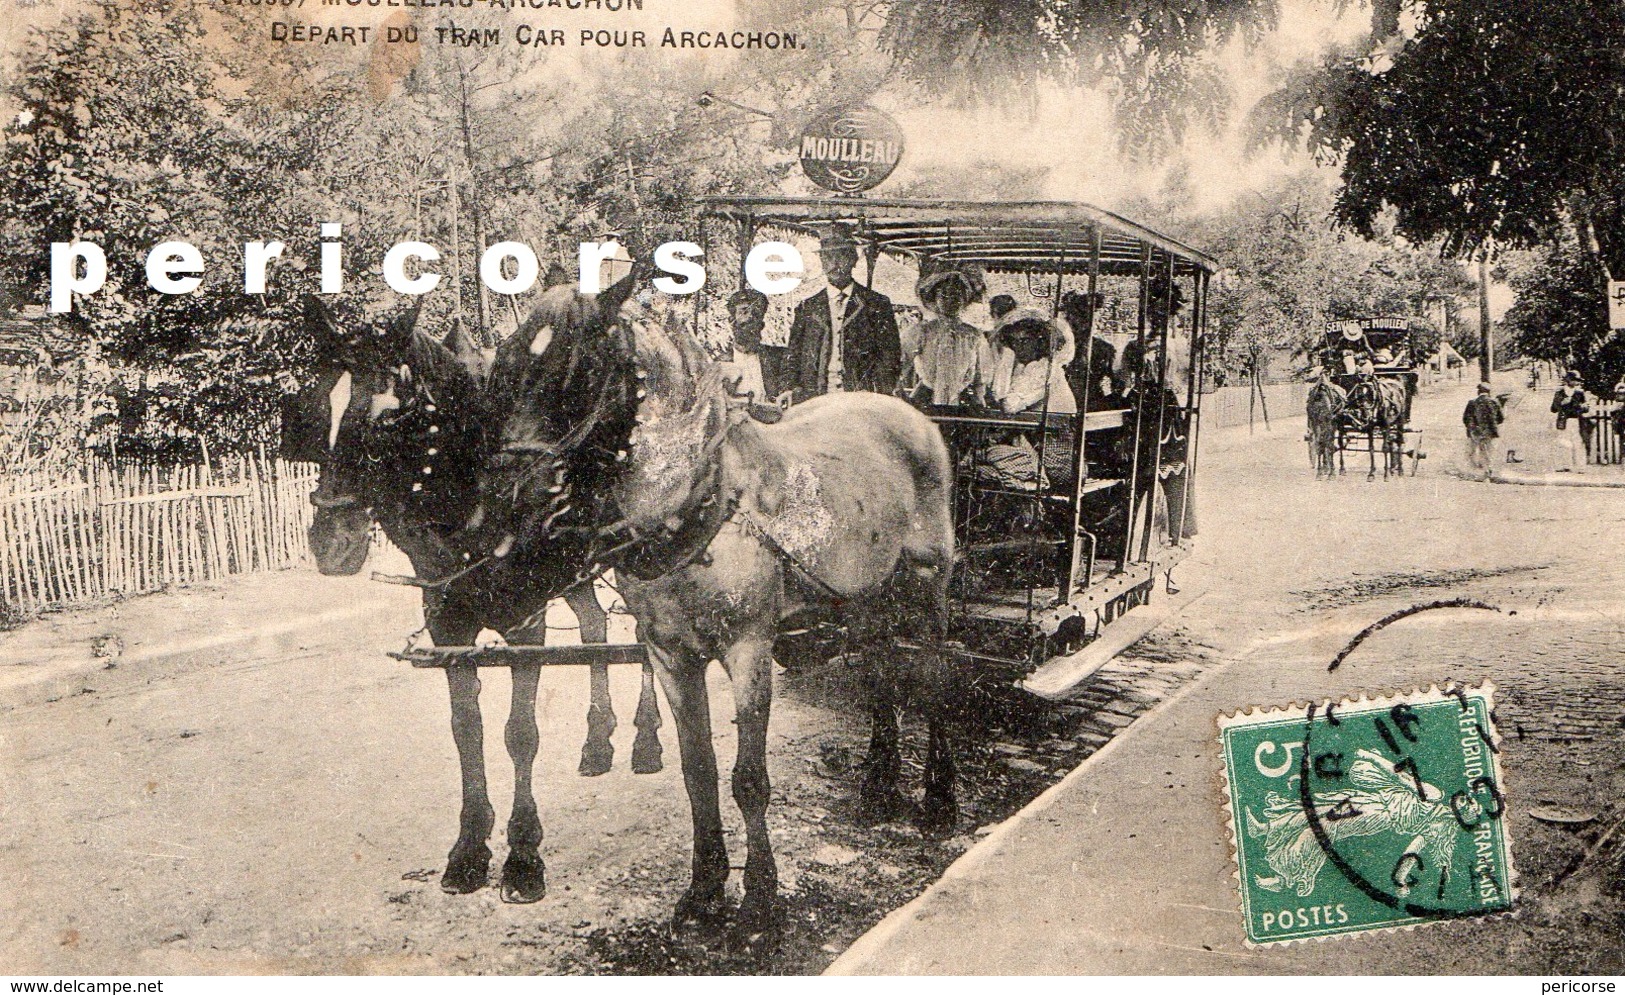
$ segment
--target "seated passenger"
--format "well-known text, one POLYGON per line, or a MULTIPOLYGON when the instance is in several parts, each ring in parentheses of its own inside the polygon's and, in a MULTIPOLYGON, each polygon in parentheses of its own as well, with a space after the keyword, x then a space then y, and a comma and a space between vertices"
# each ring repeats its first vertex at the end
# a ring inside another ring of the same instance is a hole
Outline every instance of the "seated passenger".
POLYGON ((911 395, 912 401, 942 406, 957 405, 986 406, 993 369, 993 355, 983 331, 959 319, 959 314, 986 291, 980 272, 949 267, 936 268, 924 267, 916 288, 921 305, 931 317, 901 333, 903 353, 918 382, 911 395))
POLYGON ((1075 346, 1070 334, 1035 310, 1021 309, 1008 313, 1000 322, 994 336, 999 348, 994 367, 993 397, 1005 412, 1049 412, 1065 414, 1076 414, 1076 400, 1066 375, 1066 366, 1074 359, 1075 346))
POLYGON ((1104 296, 1073 290, 1063 293, 1060 306, 1061 318, 1074 343, 1074 357, 1067 365, 1067 376, 1075 401, 1093 411, 1114 409, 1122 406, 1117 396, 1114 374, 1116 355, 1115 347, 1106 339, 1094 334, 1086 344, 1080 346, 1094 324, 1092 315, 1104 305, 1104 296))

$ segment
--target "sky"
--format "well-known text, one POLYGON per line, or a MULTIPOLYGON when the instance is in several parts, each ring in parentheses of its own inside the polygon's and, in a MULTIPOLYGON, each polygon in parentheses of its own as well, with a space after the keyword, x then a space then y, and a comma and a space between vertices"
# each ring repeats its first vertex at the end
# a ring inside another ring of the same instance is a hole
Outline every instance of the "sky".
MULTIPOLYGON (((1173 165, 1156 166, 1126 161, 1116 150, 1109 105, 1104 95, 1050 87, 1040 94, 1036 120, 1021 123, 1001 109, 953 110, 932 107, 901 110, 897 113, 909 142, 906 159, 896 174, 899 181, 911 178, 922 164, 971 166, 979 162, 1000 162, 1019 167, 1047 167, 1046 198, 1086 201, 1108 207, 1157 192, 1173 165)), ((1221 135, 1192 135, 1181 150, 1200 209, 1220 208, 1245 192, 1262 189, 1282 176, 1314 167, 1306 153, 1248 154, 1241 125, 1246 109, 1271 90, 1276 69, 1324 50, 1329 44, 1356 41, 1368 27, 1368 14, 1358 6, 1339 17, 1328 1, 1282 0, 1280 25, 1253 51, 1235 43, 1221 55, 1221 64, 1236 95, 1229 126, 1221 135)), ((1335 181, 1335 171, 1325 170, 1328 184, 1335 181)))

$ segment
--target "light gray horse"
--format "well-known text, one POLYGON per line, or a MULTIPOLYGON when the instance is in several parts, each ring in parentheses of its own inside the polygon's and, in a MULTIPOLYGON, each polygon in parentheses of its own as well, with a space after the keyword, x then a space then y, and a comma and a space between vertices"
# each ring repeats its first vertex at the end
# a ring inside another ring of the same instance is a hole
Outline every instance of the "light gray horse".
POLYGON ((954 822, 953 764, 943 716, 949 683, 940 651, 953 549, 950 508, 951 464, 940 433, 928 419, 898 399, 863 393, 832 394, 799 405, 773 426, 754 422, 724 387, 721 373, 687 332, 646 317, 629 323, 588 304, 567 287, 548 291, 523 333, 530 337, 498 352, 511 400, 503 429, 504 463, 491 490, 510 503, 519 544, 539 548, 560 528, 597 527, 605 554, 582 568, 613 566, 668 698, 677 731, 695 838, 691 883, 676 908, 676 922, 716 923, 724 914, 729 861, 723 837, 706 677, 709 661, 720 660, 733 685, 738 739, 732 792, 745 818, 747 855, 735 938, 751 945, 777 935, 777 870, 766 823, 769 788, 766 751, 772 692, 772 647, 780 621, 809 605, 823 606, 847 626, 855 650, 867 650, 877 672, 873 735, 862 787, 863 802, 873 809, 896 809, 900 767, 896 692, 906 690, 925 706, 931 723, 923 819, 938 826, 954 822), (926 649, 902 656, 890 640, 901 634, 926 649))

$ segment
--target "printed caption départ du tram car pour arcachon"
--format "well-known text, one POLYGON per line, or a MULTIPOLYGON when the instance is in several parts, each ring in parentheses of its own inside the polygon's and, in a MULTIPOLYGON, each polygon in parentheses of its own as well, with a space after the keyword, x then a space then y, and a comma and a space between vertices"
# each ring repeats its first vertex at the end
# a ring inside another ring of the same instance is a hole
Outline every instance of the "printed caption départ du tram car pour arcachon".
POLYGON ((657 32, 634 29, 567 29, 524 23, 506 29, 499 26, 470 27, 449 23, 420 28, 414 25, 336 25, 278 20, 270 23, 270 40, 283 44, 369 46, 378 41, 388 44, 413 44, 423 41, 459 48, 491 48, 510 43, 521 47, 645 48, 655 47, 676 50, 796 51, 806 47, 796 33, 783 31, 730 31, 679 29, 668 26, 657 32))

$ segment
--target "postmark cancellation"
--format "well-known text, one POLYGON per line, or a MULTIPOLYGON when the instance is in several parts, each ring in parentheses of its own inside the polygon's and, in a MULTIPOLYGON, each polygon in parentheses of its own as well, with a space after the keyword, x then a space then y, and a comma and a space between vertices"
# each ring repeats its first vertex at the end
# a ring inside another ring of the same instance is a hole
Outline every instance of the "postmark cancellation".
POLYGON ((1255 946, 1412 927, 1432 922, 1511 911, 1516 897, 1505 788, 1493 718, 1493 683, 1472 688, 1448 687, 1279 708, 1257 708, 1218 718, 1226 808, 1248 946, 1255 946))

